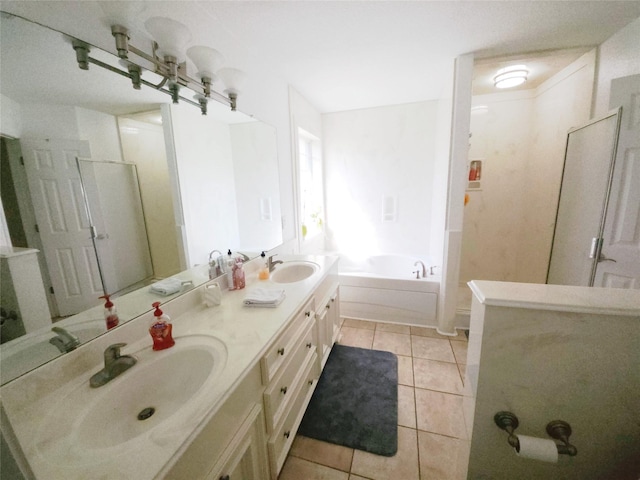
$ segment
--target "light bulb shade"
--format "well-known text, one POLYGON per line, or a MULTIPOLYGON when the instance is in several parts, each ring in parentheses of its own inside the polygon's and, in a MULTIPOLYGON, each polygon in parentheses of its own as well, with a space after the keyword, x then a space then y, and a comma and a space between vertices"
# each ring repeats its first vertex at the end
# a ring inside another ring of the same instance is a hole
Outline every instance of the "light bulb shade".
POLYGON ((527 81, 528 71, 525 65, 516 65, 514 66, 506 67, 499 70, 494 78, 494 84, 496 88, 511 88, 522 84, 527 81))
POLYGON ((163 17, 151 17, 145 23, 146 29, 158 44, 159 48, 159 54, 162 56, 175 56, 179 64, 185 60, 185 54, 186 46, 191 39, 191 34, 187 27, 181 23, 171 19, 163 17))
POLYGON ((197 73, 200 78, 207 77, 211 79, 211 81, 215 81, 215 72, 221 67, 224 62, 224 57, 221 53, 214 49, 206 46, 192 46, 187 51, 187 55, 195 65, 197 70, 197 73))
POLYGON ((230 93, 239 94, 244 84, 246 78, 246 74, 240 70, 233 68, 223 68, 217 72, 218 76, 220 77, 226 88, 224 92, 228 94, 230 93))

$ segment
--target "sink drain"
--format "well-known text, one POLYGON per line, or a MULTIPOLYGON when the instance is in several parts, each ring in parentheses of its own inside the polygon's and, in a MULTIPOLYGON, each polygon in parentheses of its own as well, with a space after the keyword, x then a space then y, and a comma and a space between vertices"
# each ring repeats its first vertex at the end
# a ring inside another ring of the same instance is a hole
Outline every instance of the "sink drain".
POLYGON ((137 418, 139 420, 145 420, 151 417, 155 412, 155 408, 153 407, 146 407, 138 413, 137 418))

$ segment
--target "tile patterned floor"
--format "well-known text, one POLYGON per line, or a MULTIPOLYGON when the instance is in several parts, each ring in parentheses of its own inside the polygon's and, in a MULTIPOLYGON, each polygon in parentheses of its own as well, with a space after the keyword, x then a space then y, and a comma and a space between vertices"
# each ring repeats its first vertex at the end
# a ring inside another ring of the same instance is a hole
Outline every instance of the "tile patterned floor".
POLYGON ((463 440, 465 432, 462 410, 462 390, 467 348, 467 339, 462 331, 454 338, 439 335, 435 329, 349 319, 344 319, 340 344, 358 347, 390 351, 398 355, 398 411, 398 453, 392 457, 381 456, 300 436, 296 437, 278 480, 458 480, 462 477, 459 469, 468 455, 468 448, 463 440))

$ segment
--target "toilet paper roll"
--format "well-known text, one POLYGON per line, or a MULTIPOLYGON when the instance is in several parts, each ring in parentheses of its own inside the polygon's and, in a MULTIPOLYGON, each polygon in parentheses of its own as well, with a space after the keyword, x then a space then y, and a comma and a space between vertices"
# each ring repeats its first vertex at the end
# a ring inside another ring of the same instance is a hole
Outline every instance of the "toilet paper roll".
POLYGON ((558 452, 556 444, 553 440, 521 435, 516 435, 519 442, 519 448, 516 453, 523 458, 528 458, 550 463, 558 463, 558 452))
POLYGON ((209 307, 216 306, 221 304, 222 294, 221 289, 219 283, 215 282, 206 286, 203 291, 203 295, 204 303, 209 307))

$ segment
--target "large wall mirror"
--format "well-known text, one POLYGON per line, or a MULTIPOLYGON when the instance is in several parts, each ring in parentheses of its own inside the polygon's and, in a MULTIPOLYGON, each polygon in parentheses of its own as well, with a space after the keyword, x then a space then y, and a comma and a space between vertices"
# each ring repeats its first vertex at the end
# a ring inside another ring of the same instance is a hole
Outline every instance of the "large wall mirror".
MULTIPOLYGON (((150 310, 152 301, 164 302, 207 280, 210 252, 232 250, 253 257, 282 243, 279 179, 275 128, 212 100, 206 116, 185 101, 174 106, 167 95, 148 87, 134 90, 129 79, 92 65, 88 71, 79 70, 69 36, 4 12, 0 18, 2 69, 0 83, 2 107, 1 142, 2 176, 2 311, 1 380, 2 384, 64 353, 65 333, 51 331, 60 326, 84 343, 106 331, 101 295, 111 293, 122 323, 150 310), (32 305, 36 296, 12 281, 11 258, 33 255, 44 291, 44 319, 24 317, 15 298, 28 295, 32 305), (185 288, 165 297, 151 292, 149 285, 170 277, 184 282, 185 288)), ((117 56, 92 47, 90 55, 117 67, 117 56)))

